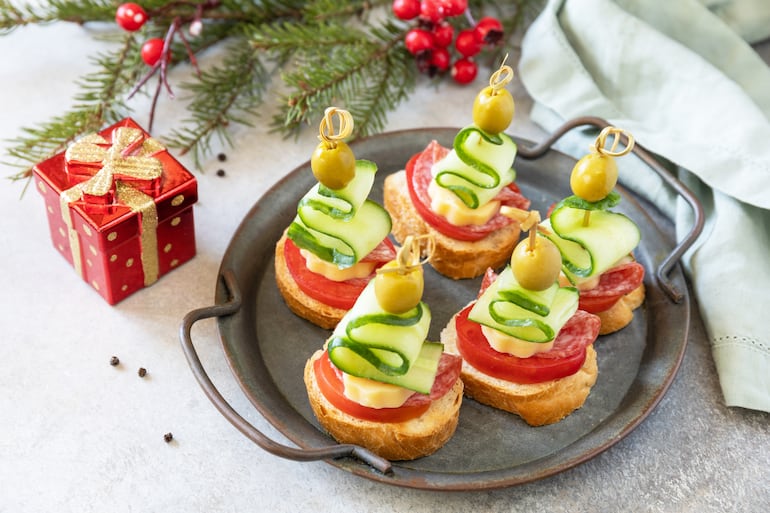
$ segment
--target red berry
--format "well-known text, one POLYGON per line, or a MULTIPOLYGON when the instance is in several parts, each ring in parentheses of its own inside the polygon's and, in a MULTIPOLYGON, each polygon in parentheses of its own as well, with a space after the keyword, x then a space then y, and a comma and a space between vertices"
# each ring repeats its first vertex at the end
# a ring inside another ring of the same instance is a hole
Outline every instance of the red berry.
POLYGON ((426 19, 433 23, 437 23, 443 20, 446 17, 444 1, 442 0, 421 0, 421 4, 420 15, 426 19))
POLYGON ((393 12, 396 17, 402 20, 412 20, 420 14, 421 10, 420 0, 393 0, 392 7, 393 12))
POLYGON ((133 32, 139 30, 144 25, 148 18, 146 11, 140 6, 135 3, 124 3, 117 7, 115 19, 118 25, 127 31, 133 32))
POLYGON ((471 58, 463 58, 456 61, 452 67, 451 72, 452 77, 458 84, 467 84, 473 81, 476 77, 478 70, 476 63, 471 58))
POLYGON ((164 45, 164 40, 160 38, 153 38, 148 40, 142 45, 141 52, 141 56, 144 62, 149 66, 153 66, 160 60, 164 45))
POLYGON ((443 72, 449 69, 451 59, 449 51, 445 48, 436 48, 432 50, 431 55, 430 65, 435 71, 443 72))
POLYGON ((448 47, 452 43, 454 36, 454 29, 452 25, 446 22, 440 22, 433 27, 433 38, 435 46, 443 48, 448 47))
POLYGON ((476 32, 472 29, 464 29, 458 33, 455 43, 455 47, 459 53, 465 57, 471 57, 476 55, 481 51, 483 44, 481 40, 477 39, 476 32))
POLYGON ((434 45, 432 33, 426 29, 415 28, 408 31, 405 37, 405 45, 407 49, 411 54, 415 55, 432 49, 434 45))
POLYGON ((467 0, 444 0, 444 7, 445 13, 447 17, 451 17, 458 16, 463 14, 467 8, 468 4, 467 0))
POLYGON ((485 17, 479 20, 474 29, 476 33, 476 37, 485 44, 493 45, 500 41, 504 33, 502 23, 497 18, 491 17, 485 17))

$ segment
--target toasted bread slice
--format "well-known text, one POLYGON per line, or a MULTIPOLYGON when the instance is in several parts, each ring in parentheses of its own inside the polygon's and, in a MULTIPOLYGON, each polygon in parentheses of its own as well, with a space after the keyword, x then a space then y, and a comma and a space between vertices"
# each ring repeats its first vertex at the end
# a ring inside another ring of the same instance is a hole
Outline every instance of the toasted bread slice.
POLYGON ((402 170, 387 176, 384 182, 384 206, 391 216, 393 222, 392 233, 395 239, 401 244, 408 235, 418 236, 432 233, 435 243, 435 249, 429 263, 441 274, 454 279, 472 278, 482 275, 489 267, 496 269, 506 264, 520 235, 519 223, 512 223, 475 242, 463 241, 453 239, 437 231, 423 220, 411 202, 406 181, 406 172, 402 170))
MULTIPOLYGON (((465 395, 481 403, 518 415, 531 426, 540 426, 558 422, 583 405, 598 375, 596 353, 592 344, 586 347, 586 359, 582 367, 573 375, 537 384, 519 384, 486 375, 463 360, 461 375, 465 388, 465 395)), ((457 346, 457 334, 454 315, 442 332, 440 337, 446 352, 460 355, 457 346)))
POLYGON ((454 433, 458 423, 463 394, 463 383, 459 378, 446 394, 432 403, 427 411, 418 418, 396 423, 383 423, 363 420, 343 412, 330 403, 319 389, 313 366, 314 361, 323 355, 323 350, 317 350, 307 362, 304 371, 304 379, 311 407, 321 426, 339 443, 349 443, 364 447, 384 458, 391 460, 411 460, 432 454, 444 445, 454 433))
POLYGON ((332 329, 336 326, 347 311, 339 308, 328 305, 309 296, 301 290, 290 273, 284 257, 284 246, 286 239, 286 231, 276 244, 275 253, 275 269, 277 286, 289 309, 297 315, 324 329, 332 329))

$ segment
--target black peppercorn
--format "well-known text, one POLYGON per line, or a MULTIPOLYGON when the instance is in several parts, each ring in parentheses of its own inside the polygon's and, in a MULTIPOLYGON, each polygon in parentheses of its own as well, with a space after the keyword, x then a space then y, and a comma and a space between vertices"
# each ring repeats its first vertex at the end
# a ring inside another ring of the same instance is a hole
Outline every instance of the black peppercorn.
POLYGON ((224 169, 219 169, 216 171, 216 175, 220 177, 222 177, 226 174, 224 169))
POLYGON ((220 153, 217 155, 217 159, 221 162, 224 162, 227 158, 226 154, 222 153, 220 153))
POLYGON ((116 356, 112 356, 110 359, 110 365, 113 366, 117 366, 120 362, 118 357, 116 356))
POLYGON ((141 377, 145 377, 146 373, 147 375, 147 371, 145 368, 141 367, 138 370, 138 376, 141 377))
POLYGON ((166 443, 170 443, 173 439, 173 435, 171 432, 167 432, 169 433, 164 434, 164 440, 166 443))

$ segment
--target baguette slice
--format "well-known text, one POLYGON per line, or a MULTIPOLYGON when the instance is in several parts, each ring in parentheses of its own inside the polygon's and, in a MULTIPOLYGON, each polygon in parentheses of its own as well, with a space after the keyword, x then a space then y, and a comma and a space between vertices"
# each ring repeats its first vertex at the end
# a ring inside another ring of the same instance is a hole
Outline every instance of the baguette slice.
POLYGON ((391 460, 411 460, 432 454, 444 445, 453 435, 458 423, 463 394, 463 382, 458 378, 452 388, 441 398, 433 402, 427 411, 420 417, 403 422, 393 423, 383 423, 364 420, 352 416, 338 409, 330 403, 319 389, 313 367, 313 362, 323 354, 323 350, 317 350, 307 362, 304 371, 304 379, 311 407, 321 426, 339 443, 349 443, 364 447, 384 458, 391 460))
MULTIPOLYGON (((463 360, 461 376, 465 386, 465 395, 480 403, 518 415, 531 426, 539 426, 556 423, 583 405, 597 377, 598 371, 596 353, 592 344, 586 347, 586 359, 583 365, 575 374, 558 379, 536 384, 519 384, 488 376, 463 360)), ((455 315, 442 331, 440 337, 446 352, 460 355, 457 346, 457 334, 455 326, 455 315)))
POLYGON ((644 301, 646 294, 646 290, 643 283, 640 286, 622 297, 609 309, 596 314, 601 320, 601 326, 599 334, 604 335, 616 332, 630 324, 634 316, 634 310, 641 306, 644 301))
POLYGON ((429 263, 441 274, 454 279, 474 278, 483 274, 490 267, 496 270, 507 262, 520 235, 519 223, 512 223, 492 233, 481 240, 472 242, 456 240, 440 233, 424 221, 413 205, 409 195, 405 171, 401 170, 386 177, 384 183, 384 206, 391 216, 393 222, 392 233, 395 239, 402 244, 407 235, 417 236, 432 233, 435 243, 435 249, 429 263))
POLYGON ((324 329, 332 329, 336 326, 347 311, 339 308, 328 305, 311 297, 303 292, 296 283, 289 270, 284 257, 284 245, 287 238, 285 230, 275 247, 275 269, 277 286, 289 309, 297 315, 324 329))

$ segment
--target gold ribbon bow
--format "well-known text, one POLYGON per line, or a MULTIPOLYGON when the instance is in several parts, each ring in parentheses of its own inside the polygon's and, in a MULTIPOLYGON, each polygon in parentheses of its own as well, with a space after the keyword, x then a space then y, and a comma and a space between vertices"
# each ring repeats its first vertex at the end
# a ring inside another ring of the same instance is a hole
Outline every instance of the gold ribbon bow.
POLYGON ((60 203, 61 213, 68 230, 71 251, 76 272, 83 278, 80 243, 77 233, 73 227, 70 204, 84 199, 85 195, 96 197, 104 197, 111 191, 114 182, 117 201, 129 207, 132 211, 140 213, 141 223, 141 256, 145 286, 157 281, 159 274, 159 267, 157 245, 157 228, 158 222, 157 209, 153 198, 121 181, 121 177, 144 181, 149 181, 159 178, 163 172, 162 163, 152 155, 165 149, 157 140, 145 136, 142 130, 130 127, 118 127, 112 133, 111 143, 99 134, 90 134, 73 143, 65 152, 66 164, 81 165, 87 167, 98 167, 98 171, 89 179, 63 191, 60 195, 60 203))

